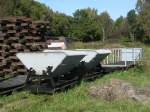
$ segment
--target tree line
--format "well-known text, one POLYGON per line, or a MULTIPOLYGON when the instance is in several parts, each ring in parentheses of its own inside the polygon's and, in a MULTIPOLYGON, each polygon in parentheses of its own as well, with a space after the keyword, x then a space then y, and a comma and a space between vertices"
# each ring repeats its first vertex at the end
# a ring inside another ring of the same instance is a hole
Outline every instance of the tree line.
POLYGON ((93 8, 80 9, 76 10, 73 14, 73 16, 69 16, 62 13, 56 12, 55 12, 47 6, 46 5, 33 0, 0 0, 0 16, 25 16, 33 18, 35 20, 42 20, 49 21, 50 28, 49 35, 52 36, 64 36, 68 37, 85 42, 96 41, 105 41, 111 39, 117 40, 122 39, 128 41, 133 41, 150 42, 150 12, 149 14, 150 8, 150 0, 138 0, 137 3, 136 8, 129 11, 126 17, 120 16, 117 20, 113 20, 107 12, 103 12, 99 14, 97 10, 93 8))

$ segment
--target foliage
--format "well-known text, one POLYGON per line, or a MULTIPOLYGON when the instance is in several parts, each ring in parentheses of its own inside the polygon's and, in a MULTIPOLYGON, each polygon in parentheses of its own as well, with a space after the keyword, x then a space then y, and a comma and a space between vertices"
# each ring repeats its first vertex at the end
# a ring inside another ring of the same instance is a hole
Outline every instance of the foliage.
POLYGON ((51 31, 52 35, 57 36, 62 36, 60 35, 67 36, 68 36, 70 26, 72 21, 72 17, 68 16, 64 15, 66 14, 61 14, 57 12, 55 13, 53 13, 51 27, 52 28, 51 31))
POLYGON ((144 37, 146 38, 141 39, 145 41, 146 39, 146 41, 150 41, 150 12, 149 14, 150 8, 150 0, 143 0, 145 1, 141 2, 141 4, 138 4, 138 10, 139 8, 138 12, 139 14, 138 21, 140 25, 142 30, 144 31, 143 36, 144 37))
POLYGON ((105 39, 106 39, 110 37, 112 33, 113 29, 112 31, 113 27, 113 21, 107 12, 104 12, 100 14, 97 18, 97 24, 101 27, 103 35, 102 39, 104 43, 105 39))
POLYGON ((127 15, 127 20, 129 28, 129 35, 130 39, 134 41, 136 36, 136 31, 138 26, 137 25, 137 15, 135 10, 133 9, 134 10, 130 10, 127 15))
POLYGON ((15 1, 13 0, 0 0, 0 16, 8 16, 13 15, 14 7, 15 1))
POLYGON ((129 25, 127 19, 122 16, 120 16, 115 22, 115 35, 120 38, 123 37, 128 37, 129 33, 129 25))
POLYGON ((96 18, 98 14, 97 15, 97 10, 89 8, 85 9, 77 10, 74 14, 74 18, 73 23, 71 27, 71 29, 70 36, 74 37, 78 37, 80 39, 78 40, 87 41, 85 42, 99 40, 101 39, 101 30, 99 24, 98 26, 96 19, 98 18, 96 18))

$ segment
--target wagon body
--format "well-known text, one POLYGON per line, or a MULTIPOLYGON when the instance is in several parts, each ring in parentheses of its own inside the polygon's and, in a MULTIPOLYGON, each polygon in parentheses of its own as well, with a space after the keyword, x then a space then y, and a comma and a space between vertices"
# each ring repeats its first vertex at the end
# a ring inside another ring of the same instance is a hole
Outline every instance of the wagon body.
POLYGON ((71 52, 65 52, 67 53, 61 52, 38 52, 34 53, 18 53, 17 56, 26 67, 28 69, 33 68, 36 72, 37 75, 42 75, 44 69, 46 71, 48 66, 51 66, 52 68, 52 75, 57 77, 57 76, 65 74, 72 70, 73 68, 77 67, 80 63, 80 62, 85 55, 86 54, 81 53, 71 52))
POLYGON ((85 62, 85 65, 88 70, 89 68, 89 70, 94 68, 99 65, 102 60, 108 55, 112 52, 109 50, 97 49, 99 50, 93 49, 75 49, 78 51, 83 51, 88 54, 81 60, 85 62))

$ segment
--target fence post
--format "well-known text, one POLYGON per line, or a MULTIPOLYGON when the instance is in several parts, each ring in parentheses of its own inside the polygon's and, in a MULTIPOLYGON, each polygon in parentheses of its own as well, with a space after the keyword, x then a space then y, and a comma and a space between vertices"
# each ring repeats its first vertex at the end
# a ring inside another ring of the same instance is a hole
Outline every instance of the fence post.
POLYGON ((127 67, 127 47, 126 49, 126 53, 124 52, 126 54, 125 57, 126 55, 125 62, 125 67, 127 67))
POLYGON ((134 47, 133 49, 133 54, 134 66, 136 64, 135 53, 134 47))

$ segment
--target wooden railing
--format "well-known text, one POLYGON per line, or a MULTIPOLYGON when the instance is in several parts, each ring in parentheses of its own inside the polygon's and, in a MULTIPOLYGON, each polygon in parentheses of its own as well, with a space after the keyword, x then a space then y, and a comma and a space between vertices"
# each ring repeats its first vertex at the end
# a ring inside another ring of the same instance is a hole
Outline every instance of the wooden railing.
POLYGON ((125 65, 123 66, 127 66, 128 61, 129 62, 133 65, 137 64, 140 60, 141 62, 141 60, 143 56, 143 49, 141 48, 115 48, 111 49, 108 49, 112 51, 112 53, 105 58, 101 63, 103 65, 110 65, 111 63, 111 65, 121 62, 123 63, 120 63, 125 65))

